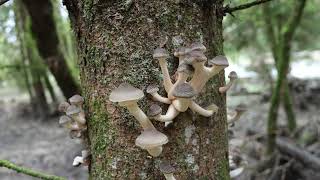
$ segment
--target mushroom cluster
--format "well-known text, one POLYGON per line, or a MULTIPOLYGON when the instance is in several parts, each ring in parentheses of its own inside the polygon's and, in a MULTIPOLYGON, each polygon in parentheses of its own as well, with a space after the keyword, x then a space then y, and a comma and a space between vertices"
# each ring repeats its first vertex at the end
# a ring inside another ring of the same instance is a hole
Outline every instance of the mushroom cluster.
MULTIPOLYGON (((79 95, 75 95, 70 98, 69 99, 69 103, 67 102, 63 102, 59 104, 58 110, 66 115, 62 115, 59 119, 59 124, 63 127, 69 130, 69 132, 70 138, 75 139, 80 139, 82 143, 84 140, 84 135, 87 129, 85 115, 82 105, 83 107, 84 99, 79 95)), ((87 165, 88 165, 89 159, 89 153, 86 149, 82 151, 82 156, 78 156, 74 158, 73 165, 74 166, 79 166, 80 164, 87 165)))
MULTIPOLYGON (((146 92, 151 95, 152 99, 161 103, 169 105, 168 109, 164 115, 162 112, 162 108, 157 104, 152 104, 148 110, 147 115, 140 109, 137 103, 144 95, 143 91, 132 86, 132 85, 125 83, 120 84, 118 88, 114 89, 109 96, 109 100, 127 108, 130 113, 138 120, 143 129, 141 135, 137 137, 135 144, 141 148, 147 150, 154 158, 160 155, 162 151, 162 146, 168 142, 168 137, 156 129, 150 120, 151 119, 165 123, 165 126, 173 122, 178 115, 190 109, 202 116, 209 117, 218 112, 218 107, 214 103, 205 108, 201 106, 194 101, 195 97, 200 93, 207 82, 214 76, 229 66, 228 59, 224 56, 220 55, 208 60, 206 56, 205 57, 206 48, 202 43, 196 42, 187 47, 183 47, 177 48, 173 54, 179 61, 179 65, 176 72, 177 76, 175 82, 172 83, 168 69, 167 60, 169 56, 168 52, 163 48, 156 48, 153 53, 153 58, 157 60, 160 66, 163 78, 163 85, 168 97, 161 96, 158 92, 160 88, 156 85, 152 84, 146 88, 146 92)), ((237 78, 236 72, 232 71, 229 75, 230 82, 224 86, 219 88, 219 93, 226 93, 237 78)), ((236 121, 240 116, 241 107, 238 113, 231 118, 232 122, 236 121)), ((170 175, 166 175, 166 179, 174 179, 174 177, 170 175)))

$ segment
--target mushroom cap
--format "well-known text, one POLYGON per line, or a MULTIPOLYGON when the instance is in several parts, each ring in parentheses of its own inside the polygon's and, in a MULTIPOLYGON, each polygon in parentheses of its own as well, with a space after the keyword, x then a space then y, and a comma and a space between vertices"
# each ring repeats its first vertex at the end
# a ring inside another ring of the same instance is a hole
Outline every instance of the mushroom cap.
POLYGON ((153 53, 153 58, 157 59, 160 58, 165 58, 169 57, 169 55, 167 51, 163 48, 156 48, 153 53))
POLYGON ((84 102, 84 98, 82 96, 78 95, 76 95, 72 96, 70 99, 69 97, 69 101, 71 105, 75 105, 82 104, 84 102))
POLYGON ((135 144, 143 149, 147 149, 152 148, 159 146, 160 146, 167 143, 168 141, 168 137, 164 134, 154 129, 150 129, 148 130, 144 130, 137 138, 135 142, 135 144))
POLYGON ((235 71, 231 71, 228 76, 228 78, 233 79, 237 79, 238 77, 236 72, 235 71))
POLYGON ((186 47, 178 47, 174 52, 174 56, 177 57, 182 56, 186 54, 187 54, 188 50, 186 47))
POLYGON ((173 91, 173 94, 172 95, 179 98, 191 98, 196 95, 196 93, 192 87, 192 86, 187 83, 180 83, 182 84, 178 84, 173 91))
POLYGON ((159 105, 155 104, 152 104, 149 108, 148 113, 147 111, 148 116, 153 117, 158 115, 162 113, 162 109, 159 105))
POLYGON ((208 65, 210 65, 223 66, 228 67, 229 65, 228 61, 226 57, 221 55, 219 55, 217 56, 212 59, 208 61, 208 65))
POLYGON ((207 57, 202 53, 204 52, 198 51, 192 51, 192 53, 191 51, 185 59, 186 62, 190 64, 194 63, 195 62, 202 62, 207 61, 207 57))
POLYGON ((78 107, 74 105, 70 105, 67 109, 66 111, 66 115, 70 116, 71 115, 77 114, 81 112, 81 109, 78 107))
POLYGON ((63 102, 59 104, 58 109, 60 112, 65 112, 70 105, 68 102, 63 102))
POLYGON ((148 86, 146 92, 149 94, 155 93, 159 91, 159 89, 157 85, 153 84, 152 84, 148 86))
POLYGON ((113 102, 119 102, 132 101, 141 99, 144 95, 143 91, 139 89, 134 87, 131 85, 127 83, 123 83, 119 85, 119 87, 113 90, 112 91, 109 97, 109 100, 113 102))
POLYGON ((205 52, 206 51, 206 47, 200 42, 195 42, 191 44, 190 47, 191 51, 200 51, 205 52))
POLYGON ((243 112, 247 110, 247 109, 246 105, 241 103, 242 104, 237 105, 235 109, 237 111, 243 112))
POLYGON ((167 162, 163 162, 161 163, 160 163, 159 167, 161 172, 165 174, 168 174, 173 173, 177 170, 167 162))
POLYGON ((69 117, 65 115, 64 115, 60 117, 59 120, 59 124, 62 125, 63 125, 72 121, 73 120, 69 117))
POLYGON ((191 75, 194 71, 194 70, 193 66, 190 65, 186 63, 181 63, 178 67, 177 71, 180 72, 182 72, 186 74, 191 75))

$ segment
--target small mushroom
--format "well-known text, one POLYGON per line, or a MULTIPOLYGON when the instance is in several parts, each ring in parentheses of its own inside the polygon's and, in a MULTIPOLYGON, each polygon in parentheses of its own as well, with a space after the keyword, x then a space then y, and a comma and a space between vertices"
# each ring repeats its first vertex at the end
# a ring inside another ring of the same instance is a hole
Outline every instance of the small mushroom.
POLYGON ((239 120, 241 116, 247 109, 247 108, 244 104, 240 104, 235 108, 235 112, 233 116, 228 116, 228 124, 232 125, 235 121, 239 120))
POLYGON ((69 117, 65 115, 64 115, 60 117, 59 120, 59 124, 65 128, 70 129, 71 129, 72 124, 73 120, 69 117))
POLYGON ((227 92, 234 82, 238 77, 236 72, 235 71, 231 71, 228 76, 228 78, 231 80, 224 86, 219 88, 219 92, 222 93, 223 93, 227 92))
POLYGON ((168 163, 166 162, 162 162, 159 167, 160 167, 160 170, 164 175, 166 179, 167 180, 176 180, 173 174, 176 170, 175 168, 168 163))
POLYGON ((189 49, 185 47, 181 47, 177 48, 174 52, 174 56, 179 58, 179 66, 182 62, 183 63, 185 57, 190 50, 191 49, 189 49))
POLYGON ((63 102, 59 104, 58 109, 59 112, 66 112, 67 108, 71 105, 67 102, 63 102))
POLYGON ((125 83, 123 83, 119 85, 119 87, 113 90, 112 91, 108 99, 112 102, 118 102, 120 106, 122 106, 126 107, 133 116, 137 119, 144 130, 151 129, 155 129, 155 128, 143 111, 138 107, 137 101, 143 97, 145 97, 144 96, 143 92, 139 89, 134 87, 129 84, 125 83))
POLYGON ((217 74, 222 70, 229 66, 229 63, 226 57, 221 55, 219 55, 208 61, 208 65, 211 66, 210 71, 211 75, 213 76, 217 74))
POLYGON ((178 68, 177 70, 178 74, 178 76, 177 80, 174 84, 170 90, 168 94, 168 98, 170 99, 174 99, 174 96, 172 95, 173 91, 177 85, 182 84, 180 83, 185 83, 189 76, 191 76, 193 74, 194 70, 192 66, 186 63, 181 63, 178 68))
POLYGON ((148 111, 148 116, 155 120, 163 122, 168 122, 165 124, 171 123, 173 120, 180 112, 175 109, 173 105, 171 105, 169 106, 167 111, 165 115, 162 115, 162 110, 160 106, 156 104, 152 104, 154 105, 151 105, 148 111))
POLYGON ((78 107, 74 105, 72 105, 68 107, 66 112, 66 116, 67 115, 73 118, 80 126, 85 127, 86 121, 85 116, 84 118, 84 113, 81 113, 81 109, 78 107))
POLYGON ((171 81, 170 76, 167 65, 167 61, 165 60, 170 56, 164 48, 158 48, 156 49, 155 49, 153 54, 153 58, 158 60, 159 62, 160 67, 163 75, 164 80, 164 85, 166 92, 169 92, 171 87, 173 85, 171 81))
POLYGON ((153 98, 153 100, 161 102, 167 104, 171 104, 171 102, 168 98, 162 97, 162 96, 158 94, 159 88, 155 85, 149 85, 147 88, 146 92, 149 94, 151 94, 153 98))
POLYGON ((190 50, 193 51, 197 51, 206 52, 206 47, 200 42, 195 42, 190 45, 190 50))
POLYGON ((78 166, 84 163, 84 161, 83 157, 79 156, 76 156, 73 161, 73 164, 71 164, 75 167, 79 167, 78 166))
POLYGON ((70 98, 69 99, 70 104, 73 105, 77 106, 78 108, 82 108, 83 102, 84 102, 84 98, 79 95, 75 95, 70 98))
POLYGON ((173 92, 173 96, 177 98, 178 99, 173 100, 172 104, 174 105, 175 109, 176 109, 181 112, 185 112, 188 108, 191 103, 191 98, 195 96, 196 94, 192 87, 187 83, 183 83, 176 86, 173 92))
POLYGON ((208 109, 205 109, 203 108, 193 101, 192 101, 190 106, 189 106, 191 110, 192 110, 203 116, 208 117, 212 116, 214 114, 212 113, 217 113, 218 111, 218 107, 214 104, 209 105, 207 108, 208 109))
POLYGON ((71 130, 69 133, 69 137, 72 139, 77 138, 81 138, 82 134, 82 131, 80 130, 71 130))
POLYGON ((162 146, 168 142, 168 137, 164 134, 160 132, 155 129, 147 129, 149 130, 144 130, 137 138, 135 142, 136 145, 143 149, 146 149, 150 155, 154 157, 158 157, 162 152, 162 146))

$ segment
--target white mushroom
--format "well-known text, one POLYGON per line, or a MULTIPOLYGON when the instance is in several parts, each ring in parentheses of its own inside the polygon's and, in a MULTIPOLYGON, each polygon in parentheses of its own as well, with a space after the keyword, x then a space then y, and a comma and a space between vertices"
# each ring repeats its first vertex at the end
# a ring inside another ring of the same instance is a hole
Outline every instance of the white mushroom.
POLYGON ((173 92, 173 96, 177 98, 176 99, 172 101, 174 108, 181 112, 185 112, 188 108, 191 103, 192 99, 196 94, 191 86, 187 83, 183 83, 176 86, 173 92))
POLYGON ((164 175, 166 179, 167 180, 176 180, 173 174, 176 171, 175 168, 168 163, 164 162, 162 162, 159 167, 160 167, 160 170, 164 175))
POLYGON ((162 96, 158 94, 159 88, 155 85, 149 85, 147 88, 146 92, 149 94, 151 94, 153 98, 153 100, 161 102, 167 104, 171 104, 171 100, 167 99, 169 98, 162 97, 162 96))
POLYGON ((72 165, 76 167, 84 163, 84 161, 83 157, 79 156, 76 156, 73 161, 73 164, 72 165))
POLYGON ((59 112, 66 112, 67 108, 71 105, 67 102, 63 102, 59 104, 58 109, 59 112))
POLYGON ((85 117, 80 108, 74 105, 72 105, 67 108, 66 115, 67 115, 73 118, 79 125, 80 126, 81 126, 85 127, 86 121, 85 117))
POLYGON ((165 122, 172 122, 173 120, 180 112, 175 109, 173 105, 170 105, 165 115, 162 115, 162 110, 160 106, 156 104, 152 104, 154 105, 151 105, 148 111, 148 116, 158 121, 165 122))
POLYGON ((235 71, 231 71, 228 76, 228 78, 231 80, 224 86, 219 88, 219 92, 222 93, 226 93, 230 88, 234 82, 238 77, 236 72, 235 71))
POLYGON ((158 60, 159 62, 160 67, 163 75, 163 81, 166 92, 169 92, 172 86, 173 85, 171 81, 170 76, 168 69, 167 61, 166 60, 169 56, 169 55, 165 49, 161 48, 156 48, 158 49, 155 49, 153 54, 153 58, 158 60))
POLYGON ((149 130, 144 130, 137 138, 135 142, 136 145, 143 149, 146 149, 150 155, 151 155, 154 157, 158 157, 162 152, 162 146, 168 142, 168 140, 167 136, 160 132, 155 129, 147 129, 149 130))
POLYGON ((218 107, 214 104, 209 105, 206 109, 203 108, 193 101, 192 101, 190 106, 189 107, 190 109, 203 116, 208 117, 212 116, 213 114, 218 112, 218 107))

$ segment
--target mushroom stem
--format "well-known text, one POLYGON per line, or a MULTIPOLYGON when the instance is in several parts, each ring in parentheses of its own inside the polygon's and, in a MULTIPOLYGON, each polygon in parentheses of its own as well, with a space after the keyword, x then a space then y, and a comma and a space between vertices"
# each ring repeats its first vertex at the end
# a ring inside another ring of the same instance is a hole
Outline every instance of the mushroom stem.
POLYGON ((177 80, 173 85, 170 90, 168 94, 168 98, 171 100, 175 99, 175 98, 172 94, 175 87, 180 84, 186 82, 187 78, 188 80, 189 75, 186 75, 188 74, 182 72, 178 72, 178 78, 177 80))
POLYGON ((144 130, 151 129, 155 129, 155 128, 144 112, 140 109, 136 101, 132 101, 134 102, 120 102, 119 105, 121 106, 125 106, 132 115, 137 119, 144 130))
POLYGON ((245 112, 243 111, 234 111, 236 112, 232 115, 228 115, 227 120, 228 118, 228 124, 231 124, 240 119, 241 115, 245 112))
POLYGON ((150 155, 154 156, 152 157, 157 157, 161 154, 163 149, 162 146, 157 146, 152 148, 146 149, 150 155))
POLYGON ((153 98, 153 100, 158 101, 162 103, 169 104, 171 104, 171 102, 169 98, 164 97, 160 95, 156 92, 155 93, 151 93, 151 94, 153 98))
POLYGON ((176 180, 173 174, 174 173, 165 174, 164 172, 164 175, 166 179, 167 180, 176 180))
POLYGON ((171 122, 180 112, 176 110, 174 106, 171 104, 168 108, 168 109, 165 115, 161 115, 161 114, 154 117, 155 120, 163 122, 171 122))
POLYGON ((212 77, 216 75, 222 70, 226 67, 222 66, 213 65, 212 67, 208 68, 208 71, 211 77, 212 77))
POLYGON ((167 62, 165 58, 163 58, 159 60, 159 64, 163 75, 163 79, 164 87, 167 93, 169 92, 173 85, 171 81, 170 76, 167 65, 167 62))
POLYGON ((189 83, 197 93, 199 93, 206 83, 212 76, 210 73, 210 72, 209 68, 204 65, 204 62, 199 62, 197 63, 193 63, 193 67, 195 68, 194 76, 193 77, 190 81, 189 83))
POLYGON ((205 109, 203 108, 193 101, 192 101, 190 106, 189 106, 191 110, 192 110, 203 116, 208 117, 212 116, 214 112, 215 114, 218 110, 218 107, 214 104, 212 104, 205 109))
POLYGON ((174 100, 173 99, 172 103, 175 109, 179 111, 180 112, 185 112, 188 108, 191 102, 191 99, 189 98, 178 98, 174 100))
POLYGON ((236 79, 230 79, 230 80, 225 86, 221 87, 219 87, 219 91, 220 93, 224 93, 228 91, 236 79))

